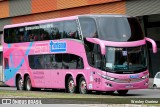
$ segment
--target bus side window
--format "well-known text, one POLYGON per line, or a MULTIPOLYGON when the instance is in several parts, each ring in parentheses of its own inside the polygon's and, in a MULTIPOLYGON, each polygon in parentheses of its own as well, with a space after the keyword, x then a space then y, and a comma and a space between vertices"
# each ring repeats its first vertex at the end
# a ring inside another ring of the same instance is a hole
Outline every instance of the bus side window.
POLYGON ((44 64, 45 68, 44 66, 45 69, 50 69, 51 68, 50 55, 46 55, 45 53, 44 58, 44 64))
POLYGON ((24 31, 25 33, 24 28, 25 27, 19 27, 18 29, 17 27, 16 33, 16 37, 17 35, 19 39, 18 41, 17 40, 16 41, 17 37, 15 38, 15 42, 20 42, 25 42, 24 31))
POLYGON ((85 43, 84 47, 86 52, 87 58, 89 65, 93 65, 94 63, 93 59, 94 61, 93 52, 94 44, 90 42, 86 41, 85 37, 84 40, 84 45, 85 43))
POLYGON ((33 69, 44 69, 45 68, 44 61, 44 55, 31 55, 27 56, 29 57, 29 66, 33 69))
POLYGON ((46 61, 45 59, 46 69, 61 69, 62 67, 62 55, 60 54, 48 54, 50 55, 45 55, 46 59, 46 61))
POLYGON ((63 69, 83 69, 84 67, 83 61, 82 58, 76 55, 72 54, 63 54, 63 69))
POLYGON ((62 54, 55 54, 55 59, 56 65, 56 69, 62 69, 62 54))
POLYGON ((11 43, 11 39, 9 33, 9 29, 5 29, 4 32, 4 41, 7 43, 11 43))
POLYGON ((92 18, 86 18, 84 17, 79 19, 82 32, 82 33, 85 39, 87 37, 90 38, 97 38, 98 34, 97 36, 97 30, 95 20, 92 18))
POLYGON ((55 57, 58 57, 54 54, 50 54, 49 57, 48 61, 45 63, 50 63, 50 69, 55 69, 62 68, 60 67, 61 65, 58 61, 57 63, 55 57))
POLYGON ((102 59, 102 57, 100 49, 100 45, 96 44, 94 44, 93 55, 94 53, 94 66, 97 68, 101 69, 102 59))
POLYGON ((33 55, 29 55, 28 58, 29 61, 28 61, 30 68, 34 69, 35 67, 35 65, 34 60, 35 60, 33 55))
POLYGON ((74 20, 70 20, 72 21, 64 21, 64 27, 63 38, 69 38, 76 39, 80 39, 78 31, 78 27, 76 21, 74 20))
POLYGON ((83 61, 81 57, 76 55, 71 54, 71 56, 70 54, 71 59, 69 67, 71 69, 83 69, 84 67, 83 61))
POLYGON ((70 54, 63 54, 63 63, 62 64, 64 69, 69 69, 69 63, 71 59, 70 54))
POLYGON ((51 28, 51 32, 50 37, 52 40, 57 39, 61 39, 63 34, 63 22, 53 22, 53 27, 51 28))

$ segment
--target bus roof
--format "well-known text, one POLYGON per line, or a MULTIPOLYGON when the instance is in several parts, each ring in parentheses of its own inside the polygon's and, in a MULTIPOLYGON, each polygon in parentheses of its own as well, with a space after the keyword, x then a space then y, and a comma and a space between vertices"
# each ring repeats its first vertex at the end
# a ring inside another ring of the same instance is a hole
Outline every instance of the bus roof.
POLYGON ((17 27, 31 25, 36 24, 40 24, 52 22, 57 21, 70 20, 76 19, 79 17, 75 16, 69 16, 71 17, 67 17, 57 18, 51 19, 36 21, 29 22, 14 24, 4 26, 4 29, 7 28, 17 27))
POLYGON ((99 17, 103 16, 108 17, 130 17, 130 16, 119 14, 87 14, 83 15, 77 15, 80 16, 85 17, 86 16, 95 17, 99 17))
POLYGON ((17 27, 31 25, 36 24, 40 24, 52 22, 57 21, 69 20, 78 19, 78 17, 99 17, 103 16, 108 17, 129 17, 129 16, 117 14, 83 14, 85 15, 80 15, 65 17, 58 18, 43 20, 37 21, 27 22, 15 24, 7 25, 4 26, 4 29, 7 28, 17 27))

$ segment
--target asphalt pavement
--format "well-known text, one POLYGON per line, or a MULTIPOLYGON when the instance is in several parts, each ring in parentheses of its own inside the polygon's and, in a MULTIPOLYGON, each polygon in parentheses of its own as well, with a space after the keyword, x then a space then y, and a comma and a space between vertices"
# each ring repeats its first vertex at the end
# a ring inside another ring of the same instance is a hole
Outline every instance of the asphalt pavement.
MULTIPOLYGON (((94 104, 61 104, 43 105, 43 107, 47 107, 45 106, 50 107, 48 106, 57 107, 159 107, 157 106, 151 106, 140 104, 136 105, 138 104, 119 104, 121 105, 117 104, 119 105, 115 104, 96 104, 92 103, 94 104)), ((159 100, 160 96, 160 89, 139 89, 137 90, 130 90, 127 95, 123 96, 121 96, 123 98, 140 98, 138 99, 145 98, 154 98, 152 99, 158 98, 159 100)), ((18 91, 16 89, 16 87, 0 87, 0 90, 10 90, 14 92, 14 91, 18 91)), ((118 98, 121 97, 119 96, 117 95, 119 94, 115 92, 113 95, 103 95, 106 96, 109 98, 111 97, 118 98)), ((40 92, 45 93, 47 92, 47 94, 52 94, 56 93, 54 92, 49 91, 48 93, 48 90, 44 90, 40 92)), ((93 96, 97 96, 96 94, 92 93, 93 96)), ((33 107, 37 105, 32 105, 29 107, 33 107)), ((42 105, 40 106, 39 104, 38 107, 42 107, 42 105)), ((59 93, 66 93, 62 91, 62 92, 59 93)), ((14 105, 12 105, 10 106, 14 107, 14 105)), ((9 107, 10 105, 9 106, 7 105, 6 107, 9 107)), ((4 105, 2 106, 5 107, 4 105)), ((17 107, 20 105, 16 106, 17 107)), ((1 107, 1 104, 0 106, 1 107)))
MULTIPOLYGON (((120 96, 122 97, 137 98, 160 98, 160 89, 138 89, 136 90, 129 90, 129 92, 124 96, 120 96)), ((16 92, 16 87, 0 87, 0 90, 10 90, 14 91, 15 90, 16 92)), ((116 91, 112 96, 116 97, 116 95, 119 99, 118 93, 116 91)), ((41 91, 44 92, 48 92, 47 90, 45 91, 41 91)), ((50 92, 52 94, 54 94, 54 92, 50 92)), ((60 93, 65 93, 63 91, 60 93)), ((91 94, 94 96, 94 93, 91 94)), ((106 96, 105 94, 104 96, 106 96)), ((109 95, 108 97, 110 97, 109 95)))

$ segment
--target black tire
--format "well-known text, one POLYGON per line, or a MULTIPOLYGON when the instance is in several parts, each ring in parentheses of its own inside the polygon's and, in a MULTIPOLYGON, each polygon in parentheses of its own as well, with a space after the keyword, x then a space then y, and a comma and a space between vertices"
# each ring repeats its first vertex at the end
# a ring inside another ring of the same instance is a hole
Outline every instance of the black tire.
POLYGON ((106 94, 109 95, 113 95, 115 91, 106 91, 106 94))
POLYGON ((96 91, 96 94, 100 95, 102 92, 100 91, 96 91))
POLYGON ((127 94, 128 90, 119 90, 117 91, 119 95, 123 95, 122 96, 127 94))
POLYGON ((41 88, 34 88, 32 87, 31 91, 41 91, 41 88))
POLYGON ((76 87, 74 83, 74 81, 71 75, 68 79, 67 84, 67 92, 70 93, 75 93, 76 91, 76 87))
POLYGON ((87 85, 86 81, 84 77, 81 77, 79 81, 79 90, 80 94, 86 94, 90 91, 87 90, 87 85))
POLYGON ((30 77, 28 75, 25 79, 24 86, 25 90, 28 91, 32 91, 33 90, 30 77))
POLYGON ((154 83, 153 88, 157 88, 157 85, 155 84, 154 83))
POLYGON ((17 91, 18 90, 23 90, 24 88, 23 81, 21 76, 19 76, 16 82, 17 91))

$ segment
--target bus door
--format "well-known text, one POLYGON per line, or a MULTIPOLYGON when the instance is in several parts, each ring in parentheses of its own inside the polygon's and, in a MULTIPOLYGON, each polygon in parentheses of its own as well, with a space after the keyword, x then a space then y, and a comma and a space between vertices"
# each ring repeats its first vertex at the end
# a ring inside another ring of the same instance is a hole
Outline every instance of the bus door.
POLYGON ((102 65, 101 66, 102 62, 102 56, 100 50, 100 46, 96 44, 91 43, 93 44, 89 46, 91 47, 90 48, 88 52, 87 53, 87 57, 89 64, 89 65, 93 67, 93 71, 92 69, 89 75, 90 75, 90 80, 92 84, 89 85, 89 88, 95 90, 97 90, 101 88, 101 76, 98 75, 98 73, 101 73, 101 69, 102 65))
POLYGON ((90 73, 94 76, 93 77, 94 84, 93 87, 96 91, 97 90, 101 89, 101 82, 102 80, 100 74, 101 74, 101 70, 98 69, 101 67, 101 63, 100 56, 99 54, 94 54, 94 62, 96 63, 93 65, 97 68, 99 68, 90 73))

